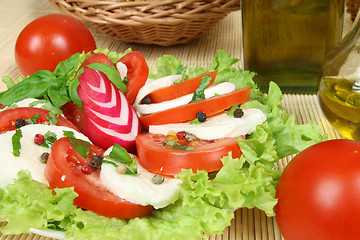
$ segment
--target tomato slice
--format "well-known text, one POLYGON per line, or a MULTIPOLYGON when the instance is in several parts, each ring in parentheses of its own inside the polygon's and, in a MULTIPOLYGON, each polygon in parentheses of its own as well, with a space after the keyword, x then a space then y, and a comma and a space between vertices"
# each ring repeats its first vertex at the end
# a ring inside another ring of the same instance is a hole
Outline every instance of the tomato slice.
POLYGON ((209 75, 212 79, 212 81, 210 81, 209 86, 213 84, 218 71, 216 70, 217 71, 207 72, 209 73, 204 73, 196 77, 189 79, 188 79, 177 84, 174 84, 170 86, 158 89, 154 91, 147 95, 151 98, 151 103, 156 103, 170 100, 189 94, 193 93, 198 88, 202 78, 205 75, 209 75))
POLYGON ((71 122, 82 132, 83 132, 84 128, 85 113, 73 102, 71 101, 62 106, 61 109, 62 110, 65 117, 71 122))
MULTIPOLYGON (((48 119, 49 115, 49 111, 44 109, 31 107, 17 107, 19 108, 14 108, 6 110, 0 112, 0 133, 2 133, 8 131, 14 130, 16 129, 15 122, 17 119, 24 119, 31 118, 35 115, 38 114, 40 115, 38 119, 37 120, 37 124, 45 124, 49 125, 50 124, 48 119)), ((77 127, 75 125, 65 118, 61 116, 58 116, 56 125, 69 127, 79 131, 77 127)))
POLYGON ((145 83, 148 77, 149 73, 149 69, 145 59, 144 58, 141 53, 136 51, 133 51, 123 56, 119 61, 125 64, 127 68, 127 73, 128 83, 126 84, 127 88, 125 95, 129 103, 129 104, 133 105, 134 103, 139 90, 145 83))
POLYGON ((190 121, 196 119, 196 113, 200 112, 204 112, 208 117, 216 114, 224 110, 229 108, 234 105, 243 103, 248 101, 250 97, 251 87, 236 90, 230 93, 218 96, 211 97, 211 98, 191 103, 173 108, 155 113, 144 116, 140 120, 144 127, 148 129, 150 125, 158 125, 172 123, 176 123, 190 121))
POLYGON ((45 169, 45 176, 47 179, 51 188, 59 188, 74 187, 74 191, 78 193, 78 197, 75 198, 74 203, 78 206, 104 216, 111 217, 122 218, 126 219, 145 216, 151 213, 153 209, 151 205, 144 206, 130 202, 115 195, 108 191, 101 183, 99 179, 99 170, 95 170, 90 174, 86 174, 81 171, 82 167, 89 164, 91 158, 94 154, 102 156, 104 151, 94 146, 88 158, 82 157, 78 151, 77 152, 66 136, 56 141, 54 144, 45 169))
POLYGON ((139 162, 144 168, 153 173, 162 175, 173 176, 181 172, 181 169, 191 169, 195 172, 198 170, 204 170, 208 172, 219 170, 223 165, 220 159, 231 151, 232 153, 232 157, 237 158, 241 156, 241 151, 235 138, 225 138, 211 141, 197 140, 191 142, 188 144, 195 147, 195 149, 187 151, 183 150, 179 150, 164 144, 164 141, 167 140, 165 135, 147 133, 136 136, 136 143, 138 154, 139 162))

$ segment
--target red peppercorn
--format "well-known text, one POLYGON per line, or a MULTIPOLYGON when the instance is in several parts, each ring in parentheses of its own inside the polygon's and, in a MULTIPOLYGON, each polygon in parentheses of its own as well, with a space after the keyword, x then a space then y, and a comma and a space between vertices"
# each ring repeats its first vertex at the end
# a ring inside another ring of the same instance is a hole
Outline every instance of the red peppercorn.
POLYGON ((87 174, 85 175, 89 175, 93 172, 93 168, 89 165, 84 165, 81 169, 82 173, 87 174))
POLYGON ((185 138, 187 134, 188 133, 184 131, 180 131, 176 133, 176 137, 180 140, 186 139, 185 138))
POLYGON ((45 141, 45 137, 41 134, 36 134, 34 138, 34 143, 38 145, 40 145, 45 141))

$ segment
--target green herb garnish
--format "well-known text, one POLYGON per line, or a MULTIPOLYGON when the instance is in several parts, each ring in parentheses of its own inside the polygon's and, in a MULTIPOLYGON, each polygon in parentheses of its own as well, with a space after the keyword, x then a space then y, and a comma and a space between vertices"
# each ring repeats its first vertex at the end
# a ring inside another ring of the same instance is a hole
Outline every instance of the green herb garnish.
POLYGON ((40 114, 34 114, 33 117, 25 119, 25 121, 29 124, 36 124, 38 119, 40 116, 40 114))
POLYGON ((175 141, 170 140, 164 141, 163 146, 164 148, 166 144, 167 145, 174 148, 178 150, 189 151, 196 149, 195 147, 187 146, 179 143, 175 141))
POLYGON ((57 139, 57 137, 55 133, 50 131, 49 130, 46 134, 45 132, 44 139, 45 139, 43 143, 39 146, 47 147, 45 148, 51 149, 53 145, 57 139))
POLYGON ((21 143, 20 142, 21 138, 23 137, 22 132, 20 129, 18 129, 14 132, 16 133, 12 136, 13 155, 18 157, 19 156, 20 156, 21 143))
POLYGON ((82 157, 87 158, 87 157, 90 153, 91 149, 90 150, 91 144, 88 142, 80 139, 72 138, 74 137, 69 137, 69 141, 81 155, 82 157))
POLYGON ((64 130, 63 133, 64 136, 67 137, 71 138, 75 138, 75 136, 74 132, 70 131, 68 131, 64 130))
POLYGON ((191 101, 189 102, 194 102, 202 100, 206 99, 205 98, 205 94, 204 92, 207 87, 212 79, 211 76, 207 75, 203 75, 205 76, 202 76, 201 81, 198 88, 196 89, 194 93, 191 101))
POLYGON ((49 113, 49 117, 47 117, 48 122, 49 120, 50 125, 57 125, 59 115, 56 114, 50 111, 49 113))
POLYGON ((118 163, 123 164, 125 164, 126 168, 127 168, 125 174, 134 175, 138 174, 137 173, 137 164, 135 159, 130 156, 126 149, 122 147, 118 144, 114 144, 109 156, 104 156, 111 159, 105 160, 103 160, 103 162, 112 164, 113 165, 117 167, 118 163))

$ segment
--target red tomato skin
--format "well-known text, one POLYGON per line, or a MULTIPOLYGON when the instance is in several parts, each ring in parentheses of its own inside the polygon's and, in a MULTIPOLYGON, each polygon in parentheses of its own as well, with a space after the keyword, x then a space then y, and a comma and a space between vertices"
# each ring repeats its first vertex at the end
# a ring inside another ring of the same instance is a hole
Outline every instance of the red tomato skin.
POLYGON ((279 181, 277 188, 277 193, 278 203, 275 207, 276 218, 280 229, 283 235, 286 240, 296 240, 313 239, 320 240, 359 239, 360 231, 358 225, 360 218, 360 142, 350 140, 338 139, 323 142, 309 147, 292 159, 285 169, 279 181))
POLYGON ((209 86, 213 85, 214 82, 217 74, 218 70, 214 71, 205 73, 193 78, 189 79, 186 80, 176 84, 170 85, 170 86, 158 89, 148 94, 148 95, 151 99, 152 104, 153 103, 157 103, 174 99, 185 95, 188 94, 194 93, 197 88, 198 88, 203 76, 206 75, 210 76, 212 79, 208 85, 209 86))
MULTIPOLYGON (((21 107, 17 108, 13 108, 0 112, 0 133, 16 129, 15 124, 16 119, 24 119, 31 118, 36 114, 40 114, 40 116, 37 121, 38 124, 49 124, 47 117, 49 117, 49 111, 44 109, 31 107, 21 107)), ((57 125, 60 126, 64 126, 72 128, 76 130, 77 131, 79 131, 77 127, 75 125, 65 118, 61 116, 58 117, 57 125)))
POLYGON ((133 105, 134 103, 139 90, 142 86, 144 86, 149 74, 149 69, 145 59, 144 58, 141 53, 136 51, 133 51, 123 56, 119 61, 126 65, 127 69, 128 69, 127 76, 129 80, 127 84, 126 83, 127 89, 125 95, 129 103, 129 104, 133 105))
POLYGON ((86 58, 82 64, 81 65, 79 69, 93 63, 101 63, 106 65, 110 65, 115 67, 115 65, 107 55, 103 53, 93 53, 86 57, 86 58))
POLYGON ((85 114, 74 102, 70 101, 62 106, 61 109, 62 110, 65 117, 71 122, 82 132, 84 131, 84 126, 85 114))
POLYGON ((23 75, 27 76, 39 70, 45 70, 54 71, 58 63, 68 58, 73 54, 84 51, 87 52, 92 51, 96 49, 96 43, 91 33, 81 21, 69 15, 57 14, 49 14, 36 19, 27 25, 18 36, 15 46, 15 59, 18 66, 23 75))
MULTIPOLYGON (((101 215, 109 217, 123 218, 126 219, 145 216, 149 214, 153 211, 153 207, 149 205, 145 206, 129 202, 109 192, 98 180, 99 170, 94 170, 89 176, 81 172, 80 167, 76 168, 77 164, 79 166, 89 164, 90 159, 82 158, 80 154, 74 149, 68 140, 68 138, 61 138, 54 143, 52 150, 45 168, 45 176, 49 182, 50 188, 61 188, 74 187, 75 192, 77 192, 79 196, 75 198, 74 203, 78 206, 89 210, 101 215)), ((99 148, 95 148, 96 154, 101 156, 104 152, 99 148)))
POLYGON ((233 158, 239 158, 242 154, 236 139, 234 138, 226 138, 217 142, 210 143, 199 146, 197 146, 195 150, 188 151, 178 150, 171 148, 164 148, 163 143, 165 136, 157 134, 146 133, 137 136, 135 140, 137 148, 137 153, 139 160, 139 164, 152 173, 170 176, 174 176, 182 171, 180 169, 192 169, 194 173, 198 170, 205 170, 208 172, 216 171, 222 168, 223 165, 220 159, 224 156, 228 155, 231 150, 233 158))

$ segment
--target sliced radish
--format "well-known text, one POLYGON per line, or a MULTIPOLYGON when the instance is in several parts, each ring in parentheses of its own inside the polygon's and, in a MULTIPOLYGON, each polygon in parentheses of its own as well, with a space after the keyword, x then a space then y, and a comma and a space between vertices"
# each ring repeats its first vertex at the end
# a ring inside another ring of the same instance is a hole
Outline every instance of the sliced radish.
POLYGON ((135 152, 135 138, 141 131, 140 121, 134 109, 127 101, 125 96, 107 77, 103 72, 85 67, 84 69, 84 73, 79 76, 79 84, 77 91, 79 96, 82 101, 82 105, 85 115, 83 132, 94 144, 105 149, 107 149, 116 143, 120 145, 130 152, 135 152))

